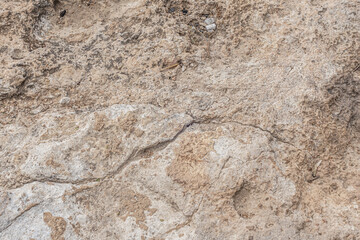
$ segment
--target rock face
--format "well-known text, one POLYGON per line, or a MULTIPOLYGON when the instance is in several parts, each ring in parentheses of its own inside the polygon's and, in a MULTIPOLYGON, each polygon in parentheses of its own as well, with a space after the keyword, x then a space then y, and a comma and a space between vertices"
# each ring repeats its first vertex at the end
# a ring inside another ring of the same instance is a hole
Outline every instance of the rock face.
POLYGON ((360 239, 360 15, 360 2, 356 0, 311 0, 307 1, 283 0, 222 0, 216 1, 146 0, 1 0, 0 7, 0 240, 151 239, 239 240, 267 239, 360 239))

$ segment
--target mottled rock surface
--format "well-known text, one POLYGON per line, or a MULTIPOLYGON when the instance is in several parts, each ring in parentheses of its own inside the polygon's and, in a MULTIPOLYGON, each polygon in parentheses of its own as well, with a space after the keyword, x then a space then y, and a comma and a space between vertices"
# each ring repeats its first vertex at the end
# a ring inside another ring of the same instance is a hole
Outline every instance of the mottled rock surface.
POLYGON ((0 240, 9 240, 178 239, 210 240, 303 239, 360 239, 360 2, 356 0, 218 0, 153 0, 0 0, 0 240), (217 28, 207 31, 210 18, 217 28))

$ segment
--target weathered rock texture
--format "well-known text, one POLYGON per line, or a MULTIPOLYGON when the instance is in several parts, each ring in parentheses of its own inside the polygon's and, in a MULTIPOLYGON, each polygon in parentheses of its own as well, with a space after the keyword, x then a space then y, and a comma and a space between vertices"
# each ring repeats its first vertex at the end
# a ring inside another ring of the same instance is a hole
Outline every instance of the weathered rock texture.
POLYGON ((360 2, 356 0, 218 0, 153 0, 0 0, 0 240, 123 239, 215 239, 360 239, 360 2), (214 18, 215 31, 207 31, 205 18, 214 18))

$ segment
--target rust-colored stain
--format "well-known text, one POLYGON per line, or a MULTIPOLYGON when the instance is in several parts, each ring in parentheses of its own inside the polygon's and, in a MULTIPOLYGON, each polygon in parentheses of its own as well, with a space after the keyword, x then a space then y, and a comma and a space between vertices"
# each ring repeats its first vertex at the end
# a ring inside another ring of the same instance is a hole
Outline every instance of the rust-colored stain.
POLYGON ((67 223, 66 222, 62 217, 57 217, 53 216, 50 212, 45 212, 43 215, 44 222, 51 228, 51 239, 54 240, 65 240, 65 238, 63 237, 64 231, 65 233, 67 223))

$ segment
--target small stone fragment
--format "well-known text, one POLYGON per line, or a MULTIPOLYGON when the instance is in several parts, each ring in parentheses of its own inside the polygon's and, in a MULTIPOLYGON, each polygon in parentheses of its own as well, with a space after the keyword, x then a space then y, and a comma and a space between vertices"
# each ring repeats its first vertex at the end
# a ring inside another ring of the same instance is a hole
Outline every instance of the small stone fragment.
POLYGON ((64 17, 67 11, 65 10, 64 10, 60 12, 60 17, 64 17))
POLYGON ((62 97, 64 98, 60 99, 59 103, 63 105, 65 105, 69 103, 70 102, 70 98, 68 97, 62 97))
POLYGON ((215 23, 215 22, 214 18, 206 18, 204 22, 205 22, 206 25, 210 25, 215 23))
POLYGON ((216 28, 216 24, 211 24, 206 26, 207 31, 211 32, 215 30, 216 28))

